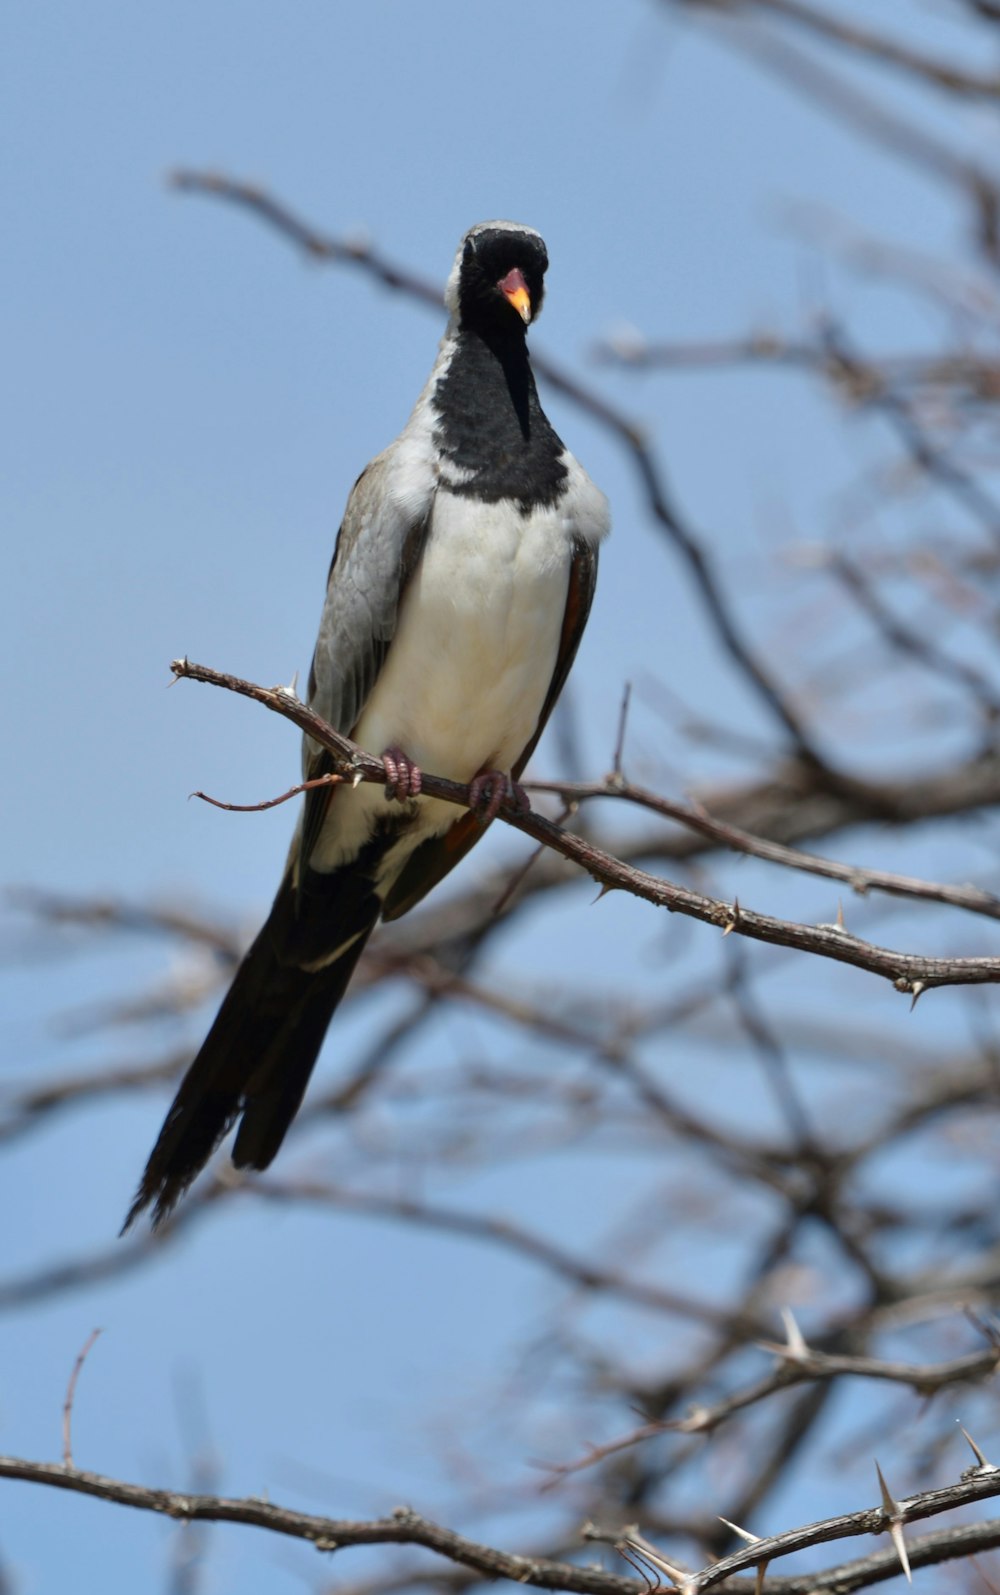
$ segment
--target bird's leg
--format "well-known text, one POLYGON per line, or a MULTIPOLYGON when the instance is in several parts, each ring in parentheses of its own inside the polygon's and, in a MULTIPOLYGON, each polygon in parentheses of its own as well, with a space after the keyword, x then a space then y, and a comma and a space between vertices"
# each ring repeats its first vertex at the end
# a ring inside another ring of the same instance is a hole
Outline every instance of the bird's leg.
POLYGON ((508 799, 512 800, 518 812, 527 812, 530 808, 530 801, 523 787, 504 772, 496 770, 486 770, 478 773, 467 786, 468 805, 484 824, 491 822, 496 816, 503 802, 508 799))
POLYGON ((386 776, 385 794, 388 799, 396 799, 403 802, 420 794, 422 782, 422 773, 419 766, 397 747, 393 746, 383 751, 381 756, 386 776))

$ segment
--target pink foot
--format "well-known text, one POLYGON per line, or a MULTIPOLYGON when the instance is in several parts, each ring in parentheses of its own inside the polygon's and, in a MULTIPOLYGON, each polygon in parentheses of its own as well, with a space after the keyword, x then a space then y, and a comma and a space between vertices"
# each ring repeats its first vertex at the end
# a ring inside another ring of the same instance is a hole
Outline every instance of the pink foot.
POLYGON ((519 812, 527 812, 530 808, 530 801, 523 787, 501 771, 487 770, 477 774, 469 784, 467 790, 469 806, 484 824, 490 823, 496 816, 505 800, 511 800, 519 812))
POLYGON ((422 783, 422 773, 418 765, 411 761, 406 754, 396 747, 389 747, 381 755, 386 777, 385 795, 389 800, 394 799, 403 802, 420 794, 422 783))

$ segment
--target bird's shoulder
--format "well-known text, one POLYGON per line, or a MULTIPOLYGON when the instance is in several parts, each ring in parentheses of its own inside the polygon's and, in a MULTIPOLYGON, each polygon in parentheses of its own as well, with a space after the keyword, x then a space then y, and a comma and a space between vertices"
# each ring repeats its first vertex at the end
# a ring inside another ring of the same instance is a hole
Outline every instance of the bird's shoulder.
POLYGON ((608 498, 594 482, 573 454, 565 450, 561 459, 566 471, 564 488, 558 504, 557 510, 566 531, 574 541, 579 540, 594 549, 608 534, 611 527, 611 513, 608 498))
POLYGON ((348 497, 335 549, 331 579, 340 562, 350 562, 358 547, 372 539, 388 540, 390 544, 404 540, 410 528, 427 520, 438 484, 438 477, 432 419, 428 406, 419 403, 403 430, 394 441, 368 464, 356 480, 348 497))

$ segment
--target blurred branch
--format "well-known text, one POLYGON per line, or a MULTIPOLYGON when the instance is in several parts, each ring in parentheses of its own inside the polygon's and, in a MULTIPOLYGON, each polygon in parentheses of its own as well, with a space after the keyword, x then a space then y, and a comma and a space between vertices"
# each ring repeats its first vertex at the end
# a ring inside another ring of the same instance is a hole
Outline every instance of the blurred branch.
POLYGON ((1000 717, 1000 698, 987 678, 975 667, 950 655, 927 633, 909 626, 891 611, 857 563, 844 554, 836 551, 830 555, 828 566, 880 634, 889 649, 917 661, 924 669, 966 688, 978 702, 988 720, 993 721, 1000 717))
MULTIPOLYGON (((904 73, 963 98, 995 101, 1000 98, 1000 74, 981 75, 845 20, 832 13, 806 4, 801 0, 727 0, 726 15, 760 12, 790 23, 826 41, 845 47, 856 55, 900 69, 904 73)), ((721 9, 720 0, 669 0, 673 3, 717 13, 721 9)))
MULTIPOLYGON (((850 404, 881 413, 896 432, 914 463, 958 502, 996 541, 1000 541, 1000 507, 976 478, 935 442, 918 414, 910 390, 922 383, 964 383, 982 399, 993 402, 1000 387, 1000 368, 994 358, 977 360, 966 356, 873 358, 859 355, 830 317, 823 317, 814 340, 792 339, 764 332, 740 339, 706 343, 679 344, 648 340, 631 332, 598 344, 596 354, 630 369, 724 369, 735 365, 766 366, 818 373, 850 404)), ((978 688, 992 714, 997 712, 997 694, 979 677, 978 688)))
POLYGON ((575 1288, 592 1293, 603 1293, 648 1309, 720 1327, 744 1335, 752 1335, 759 1327, 738 1315, 718 1311, 708 1300, 634 1279, 575 1256, 553 1242, 506 1219, 449 1209, 424 1201, 345 1190, 331 1183, 312 1180, 267 1179, 250 1181, 246 1188, 256 1196, 279 1203, 301 1203, 355 1212, 370 1217, 399 1220, 426 1229, 443 1231, 500 1246, 537 1264, 575 1288))
POLYGON ((121 898, 97 897, 72 897, 36 888, 10 888, 7 895, 13 906, 31 913, 54 926, 82 926, 92 929, 107 929, 117 932, 125 931, 146 935, 171 935, 186 942, 204 946, 233 963, 238 955, 235 936, 215 920, 187 909, 127 902, 121 898))
POLYGON ((0 1144, 22 1134, 46 1120, 58 1109, 124 1091, 159 1085, 175 1078, 190 1061, 190 1049, 182 1049, 153 1064, 122 1065, 91 1073, 58 1078, 18 1092, 0 1095, 0 1144))
POLYGON ((922 125, 888 110, 886 99, 865 94, 846 78, 831 71, 810 55, 764 29, 732 25, 733 12, 728 4, 711 5, 703 0, 703 10, 728 24, 718 36, 772 72, 790 88, 814 106, 824 108, 839 123, 892 153, 919 171, 954 188, 971 205, 977 226, 977 241, 992 267, 1000 266, 1000 187, 991 169, 960 154, 922 125))
POLYGON ((778 1352, 778 1366, 766 1377, 710 1407, 696 1407, 682 1418, 660 1420, 642 1425, 604 1444, 592 1446, 580 1457, 568 1463, 545 1464, 554 1479, 578 1472, 648 1439, 664 1433, 701 1434, 711 1433, 733 1416, 781 1391, 806 1383, 852 1377, 906 1385, 920 1395, 927 1397, 949 1385, 987 1380, 1000 1364, 1000 1345, 935 1365, 887 1361, 875 1358, 829 1354, 809 1347, 772 1346, 761 1342, 761 1349, 778 1352))

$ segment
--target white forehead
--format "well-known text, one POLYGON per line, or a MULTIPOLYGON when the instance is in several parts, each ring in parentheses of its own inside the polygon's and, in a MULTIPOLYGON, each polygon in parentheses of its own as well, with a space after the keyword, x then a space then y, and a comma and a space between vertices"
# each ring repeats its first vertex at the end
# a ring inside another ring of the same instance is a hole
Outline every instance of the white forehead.
POLYGON ((532 237, 542 242, 540 233, 529 225, 509 220, 497 219, 474 224, 462 237, 445 287, 444 302, 447 309, 454 314, 458 310, 458 284, 465 247, 468 242, 487 232, 509 232, 532 237))

